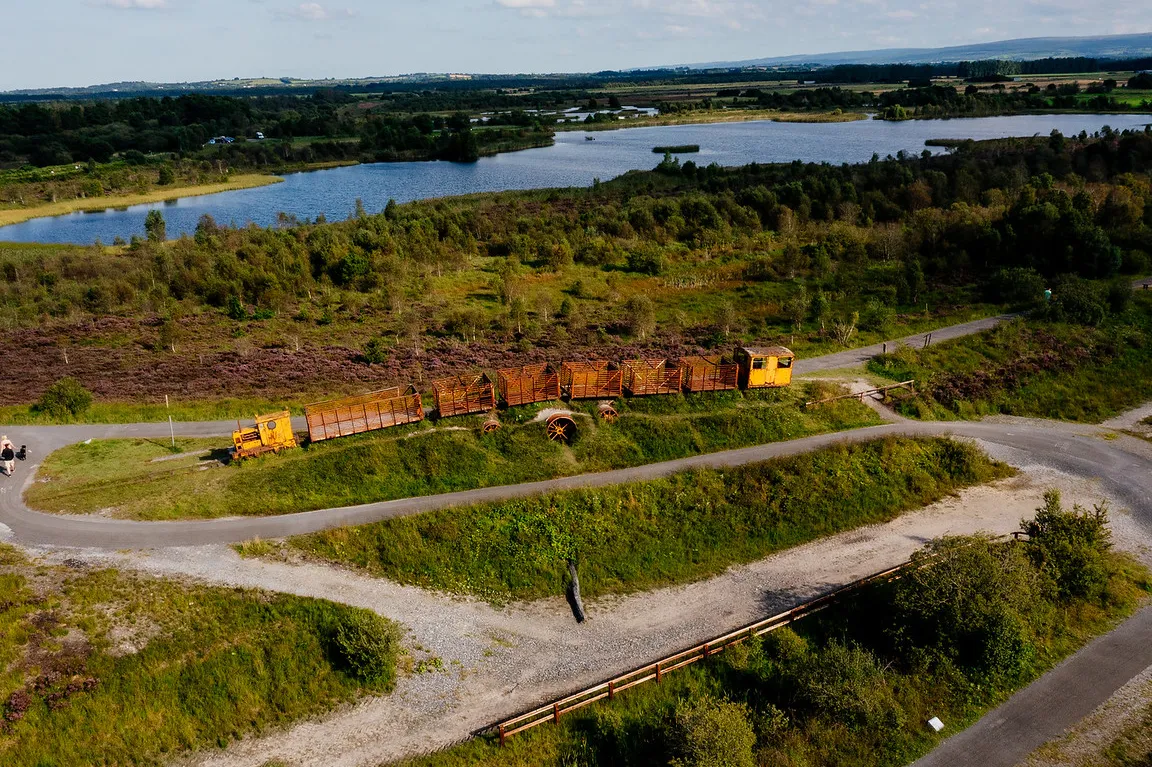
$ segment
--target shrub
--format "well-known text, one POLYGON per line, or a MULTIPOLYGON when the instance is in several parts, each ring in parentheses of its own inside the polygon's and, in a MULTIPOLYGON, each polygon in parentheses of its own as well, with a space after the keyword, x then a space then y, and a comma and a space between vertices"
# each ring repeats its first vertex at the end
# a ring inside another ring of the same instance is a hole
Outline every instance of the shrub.
POLYGON ((691 701, 681 702, 676 708, 669 737, 674 757, 669 763, 671 767, 752 767, 755 763, 753 753, 755 734, 749 719, 749 711, 746 705, 706 697, 691 701))
POLYGON ((1045 287, 1045 280, 1034 269, 1015 267, 1001 270, 994 275, 989 286, 990 296, 993 300, 1014 306, 1030 306, 1038 304, 1042 300, 1045 287))
POLYGON ((1033 656, 1026 620, 1042 602, 1043 590, 1041 577, 1020 546, 1003 546, 987 536, 938 538, 911 559, 915 565, 907 575, 893 584, 893 600, 896 616, 889 633, 906 650, 916 647, 975 671, 1013 676, 1028 670, 1033 656))
POLYGON ((1035 565, 1054 582, 1059 597, 1066 602, 1075 599, 1099 600, 1107 587, 1109 575, 1106 559, 1111 544, 1106 505, 1097 505, 1091 513, 1076 505, 1070 510, 1063 509, 1059 490, 1049 490, 1044 495, 1044 506, 1038 509, 1033 521, 1023 520, 1021 524, 1031 537, 1028 553, 1035 565))
POLYGON ((388 347, 381 338, 377 337, 368 341, 363 350, 362 355, 365 361, 370 364, 380 364, 386 361, 388 354, 388 347))
POLYGON ((83 387, 75 378, 65 377, 51 385, 43 394, 35 405, 35 409, 54 418, 63 419, 72 416, 77 416, 88 410, 92 403, 92 394, 83 387))
POLYGON ((1092 326, 1096 326, 1103 322, 1108 313, 1106 298, 1101 289, 1088 281, 1073 277, 1061 279, 1054 289, 1052 299, 1047 308, 1047 313, 1050 319, 1092 326))
POLYGON ((790 669, 797 700, 811 711, 845 722, 850 726, 869 730, 888 729, 900 724, 899 708, 876 658, 870 651, 854 645, 850 646, 834 641, 819 651, 807 654, 790 669))
POLYGON ((366 683, 381 684, 390 687, 395 671, 395 663, 400 636, 396 625, 375 613, 365 609, 351 609, 341 618, 335 633, 335 645, 341 659, 353 675, 366 683))
POLYGON ((895 314, 894 310, 879 300, 873 299, 868 302, 864 311, 860 316, 859 326, 862 330, 882 332, 888 332, 894 320, 895 314))

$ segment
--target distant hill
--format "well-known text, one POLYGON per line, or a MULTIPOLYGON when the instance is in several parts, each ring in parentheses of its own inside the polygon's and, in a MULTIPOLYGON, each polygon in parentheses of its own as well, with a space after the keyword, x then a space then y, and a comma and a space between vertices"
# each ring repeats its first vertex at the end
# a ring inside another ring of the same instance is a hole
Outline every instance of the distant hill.
POLYGON ((1135 58, 1152 56, 1152 33, 1083 37, 1048 37, 1024 38, 967 45, 936 48, 910 48, 795 55, 736 61, 703 63, 686 65, 689 69, 706 69, 763 66, 832 66, 844 64, 891 64, 895 63, 924 64, 992 59, 1029 60, 1052 58, 1081 57, 1102 59, 1135 58))

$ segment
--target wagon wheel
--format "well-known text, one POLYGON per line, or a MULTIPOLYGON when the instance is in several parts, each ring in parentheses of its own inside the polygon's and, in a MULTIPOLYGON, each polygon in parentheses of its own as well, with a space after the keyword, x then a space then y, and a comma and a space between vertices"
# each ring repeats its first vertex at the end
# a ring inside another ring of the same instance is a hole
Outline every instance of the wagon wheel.
POLYGON ((546 432, 549 439, 553 441, 568 443, 575 437, 576 431, 576 424, 570 417, 564 414, 555 414, 547 420, 546 432))
POLYGON ((496 417, 488 417, 483 423, 481 428, 483 433, 488 434, 495 432, 501 428, 501 423, 496 417))
POLYGON ((607 423, 613 423, 619 418, 618 413, 611 402, 601 402, 598 407, 598 416, 607 423))

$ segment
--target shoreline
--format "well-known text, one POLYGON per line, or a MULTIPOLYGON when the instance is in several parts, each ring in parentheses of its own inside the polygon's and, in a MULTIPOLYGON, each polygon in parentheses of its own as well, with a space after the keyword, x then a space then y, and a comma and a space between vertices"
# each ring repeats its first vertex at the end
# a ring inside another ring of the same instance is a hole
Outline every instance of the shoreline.
POLYGON ((701 125, 727 123, 763 121, 805 123, 830 123, 851 122, 868 119, 868 115, 863 112, 843 112, 838 114, 833 112, 783 112, 772 110, 731 110, 712 113, 693 113, 682 116, 630 118, 613 122, 587 123, 581 122, 557 124, 554 128, 555 132, 601 131, 685 125, 701 125))
POLYGON ((58 216, 81 212, 97 212, 109 209, 172 201, 183 198, 202 196, 265 186, 282 182, 283 178, 278 175, 251 173, 239 174, 227 182, 181 187, 176 187, 138 194, 65 200, 24 208, 0 210, 0 227, 23 223, 32 219, 58 216))

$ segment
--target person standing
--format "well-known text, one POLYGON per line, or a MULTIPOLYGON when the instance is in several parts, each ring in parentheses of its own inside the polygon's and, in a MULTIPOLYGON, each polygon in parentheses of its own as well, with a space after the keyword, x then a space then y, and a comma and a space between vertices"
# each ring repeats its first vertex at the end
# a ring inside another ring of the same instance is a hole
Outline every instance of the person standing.
POLYGON ((2 466, 6 475, 10 477, 13 475, 15 462, 15 449, 13 444, 5 435, 0 438, 0 466, 2 466))

